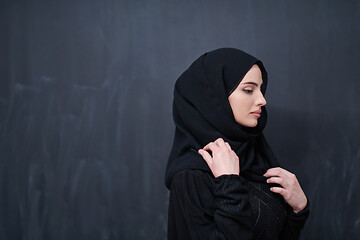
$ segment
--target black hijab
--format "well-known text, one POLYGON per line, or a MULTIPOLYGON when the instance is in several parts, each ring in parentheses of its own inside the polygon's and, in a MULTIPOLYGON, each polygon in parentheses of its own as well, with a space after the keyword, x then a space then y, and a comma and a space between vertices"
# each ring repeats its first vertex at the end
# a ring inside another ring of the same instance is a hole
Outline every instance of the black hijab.
POLYGON ((240 162, 240 175, 251 181, 265 181, 266 178, 262 176, 268 168, 278 166, 278 162, 267 143, 262 132, 266 124, 267 116, 266 109, 262 106, 262 113, 256 127, 251 128, 242 126, 236 122, 229 103, 228 97, 241 81, 254 64, 258 65, 262 73, 263 83, 260 90, 265 94, 267 82, 267 73, 261 61, 250 55, 240 50, 232 48, 221 48, 204 54, 194 61, 191 65, 176 81, 174 91, 173 116, 176 127, 174 140, 167 166, 165 177, 165 184, 169 189, 174 173, 184 169, 199 169, 212 172, 197 150, 220 137, 224 139, 238 155, 240 162))

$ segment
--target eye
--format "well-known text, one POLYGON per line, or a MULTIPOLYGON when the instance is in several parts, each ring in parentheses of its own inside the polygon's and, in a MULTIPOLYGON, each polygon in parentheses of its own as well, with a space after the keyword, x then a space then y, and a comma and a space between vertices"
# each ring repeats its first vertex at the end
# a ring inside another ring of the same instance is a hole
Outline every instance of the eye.
POLYGON ((243 89, 243 90, 246 94, 250 94, 254 91, 251 89, 243 89))

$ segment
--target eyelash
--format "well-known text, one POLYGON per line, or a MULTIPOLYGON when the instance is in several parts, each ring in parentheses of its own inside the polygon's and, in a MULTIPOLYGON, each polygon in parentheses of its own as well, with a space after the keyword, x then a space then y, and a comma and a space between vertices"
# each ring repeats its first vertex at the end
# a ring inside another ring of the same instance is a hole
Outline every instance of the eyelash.
POLYGON ((243 90, 246 94, 250 94, 254 91, 253 90, 247 89, 243 89, 243 90))

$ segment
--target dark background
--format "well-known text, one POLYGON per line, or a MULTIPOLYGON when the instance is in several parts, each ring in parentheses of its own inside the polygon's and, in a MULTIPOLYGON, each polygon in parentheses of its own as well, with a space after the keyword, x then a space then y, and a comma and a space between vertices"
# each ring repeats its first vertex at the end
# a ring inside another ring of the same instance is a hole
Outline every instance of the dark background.
POLYGON ((169 194, 163 183, 164 172, 173 137, 174 127, 171 114, 173 85, 180 74, 202 53, 221 47, 236 47, 255 55, 264 62, 269 74, 269 82, 267 95, 269 119, 265 134, 283 166, 296 174, 311 203, 311 215, 302 234, 302 239, 358 239, 360 232, 360 132, 359 81, 360 45, 360 1, 317 1, 215 1, 117 1, 113 0, 73 1, 15 1, 0 2, 0 239, 72 240, 87 239, 165 239, 167 224, 167 203, 169 194))

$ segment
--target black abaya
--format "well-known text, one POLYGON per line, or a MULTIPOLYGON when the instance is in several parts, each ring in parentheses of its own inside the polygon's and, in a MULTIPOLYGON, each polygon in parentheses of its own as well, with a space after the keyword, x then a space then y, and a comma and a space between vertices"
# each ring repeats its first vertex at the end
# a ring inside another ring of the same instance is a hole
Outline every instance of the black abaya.
POLYGON ((166 186, 171 190, 169 208, 168 239, 297 239, 309 213, 308 206, 298 214, 294 213, 279 194, 272 193, 263 175, 267 169, 278 166, 278 162, 266 141, 262 133, 266 124, 267 114, 264 106, 256 127, 248 128, 241 125, 236 122, 229 103, 228 97, 253 65, 257 64, 261 70, 263 82, 260 89, 264 95, 267 84, 267 73, 261 61, 243 51, 231 48, 223 48, 206 53, 200 57, 180 76, 175 85, 174 93, 173 114, 176 127, 174 141, 167 166, 165 178, 166 186), (240 164, 240 175, 225 175, 215 178, 204 160, 197 150, 220 137, 229 144, 239 158, 240 164))
POLYGON ((308 206, 299 213, 294 213, 290 207, 284 201, 280 195, 271 192, 265 183, 253 182, 246 181, 244 178, 238 175, 225 175, 215 178, 210 173, 199 170, 183 170, 174 175, 172 182, 170 196, 168 218, 168 239, 171 240, 216 240, 224 239, 237 240, 251 240, 249 239, 274 240, 278 239, 285 240, 298 239, 301 231, 308 216, 309 212, 308 206))

